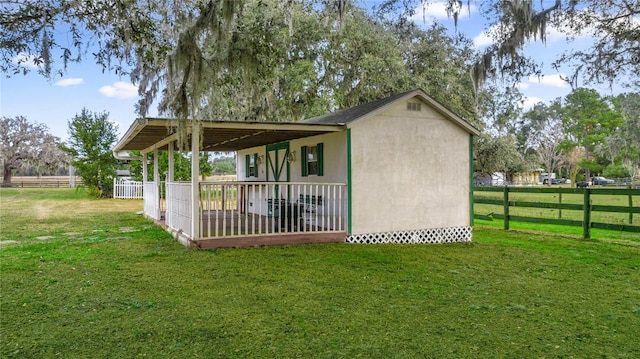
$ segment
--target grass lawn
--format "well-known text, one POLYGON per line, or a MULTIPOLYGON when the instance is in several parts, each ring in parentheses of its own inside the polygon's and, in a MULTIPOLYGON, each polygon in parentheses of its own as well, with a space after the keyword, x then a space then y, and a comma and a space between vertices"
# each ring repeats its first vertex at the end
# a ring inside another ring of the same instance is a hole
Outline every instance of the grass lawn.
POLYGON ((482 227, 474 229, 474 243, 438 245, 353 245, 341 244, 269 247, 207 251, 193 251, 182 246, 135 212, 142 210, 141 201, 89 199, 73 190, 0 189, 0 315, 0 358, 93 358, 142 357, 157 358, 268 357, 459 358, 640 357, 640 246, 634 241, 585 241, 482 227))

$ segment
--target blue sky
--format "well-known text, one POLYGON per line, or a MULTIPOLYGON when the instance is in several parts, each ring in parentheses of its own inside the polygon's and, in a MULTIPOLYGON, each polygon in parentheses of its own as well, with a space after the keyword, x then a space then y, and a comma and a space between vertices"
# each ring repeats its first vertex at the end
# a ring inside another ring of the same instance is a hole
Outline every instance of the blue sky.
MULTIPOLYGON (((63 76, 49 80, 32 71, 27 75, 14 75, 8 79, 4 75, 0 79, 0 116, 14 116, 21 115, 33 122, 46 124, 52 134, 64 140, 68 138, 67 123, 85 107, 93 112, 108 112, 110 120, 118 126, 121 135, 136 117, 137 87, 131 84, 128 77, 120 77, 112 73, 104 72, 89 59, 80 64, 71 63, 63 76)), ((549 66, 555 56, 567 47, 565 37, 553 29, 548 29, 547 44, 536 42, 527 46, 526 52, 545 64, 544 76, 540 79, 536 78, 525 79, 520 85, 521 92, 527 97, 526 107, 541 101, 548 102, 558 97, 564 96, 570 92, 570 87, 560 79, 559 73, 549 66)), ((470 15, 465 4, 463 9, 465 13, 459 18, 457 30, 467 35, 479 49, 488 44, 489 39, 483 35, 484 21, 476 6, 472 4, 470 15)), ((439 20, 449 27, 451 32, 455 32, 453 20, 446 17, 444 2, 429 4, 424 10, 420 5, 414 19, 419 25, 428 26, 433 20, 439 20)), ((588 38, 580 38, 570 46, 588 44, 588 38)), ((361 4, 366 6, 379 2, 375 0, 362 0, 361 4)), ((598 89, 602 95, 612 91, 605 89, 598 89)), ((153 108, 150 116, 158 115, 153 108)))

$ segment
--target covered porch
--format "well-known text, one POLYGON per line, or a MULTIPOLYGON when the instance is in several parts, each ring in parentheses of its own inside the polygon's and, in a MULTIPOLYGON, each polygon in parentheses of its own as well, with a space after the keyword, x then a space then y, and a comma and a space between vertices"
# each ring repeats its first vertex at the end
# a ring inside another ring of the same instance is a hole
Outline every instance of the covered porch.
POLYGON ((136 121, 114 149, 114 154, 119 155, 124 151, 140 150, 144 159, 152 153, 152 174, 149 161, 143 159, 144 215, 162 225, 177 239, 186 246, 201 249, 270 245, 335 242, 344 242, 348 231, 348 192, 346 183, 295 182, 283 181, 233 181, 213 182, 200 180, 199 165, 199 153, 203 151, 236 151, 246 148, 282 142, 341 130, 340 126, 301 124, 267 123, 208 122, 193 123, 189 133, 191 164, 191 181, 174 181, 174 171, 173 154, 177 147, 176 123, 172 120, 146 119, 136 121), (158 163, 159 151, 168 151, 169 163, 165 181, 161 181, 158 163))

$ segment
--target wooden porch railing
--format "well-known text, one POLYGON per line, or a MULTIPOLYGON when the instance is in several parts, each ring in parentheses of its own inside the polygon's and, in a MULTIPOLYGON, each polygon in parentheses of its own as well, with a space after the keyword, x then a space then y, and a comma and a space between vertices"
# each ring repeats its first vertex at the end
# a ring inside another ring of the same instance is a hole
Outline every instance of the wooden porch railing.
POLYGON ((189 237, 192 237, 191 228, 192 219, 191 192, 192 185, 191 182, 166 182, 166 201, 165 222, 167 226, 181 231, 189 237))
POLYGON ((345 232, 347 224, 347 204, 346 185, 339 183, 316 183, 290 182, 286 183, 266 182, 200 182, 200 211, 201 221, 200 234, 201 238, 259 235, 270 235, 278 233, 335 232, 345 232))
POLYGON ((145 182, 143 185, 144 211, 146 215, 158 221, 161 217, 161 212, 160 203, 161 205, 160 190, 158 184, 155 182, 145 182))

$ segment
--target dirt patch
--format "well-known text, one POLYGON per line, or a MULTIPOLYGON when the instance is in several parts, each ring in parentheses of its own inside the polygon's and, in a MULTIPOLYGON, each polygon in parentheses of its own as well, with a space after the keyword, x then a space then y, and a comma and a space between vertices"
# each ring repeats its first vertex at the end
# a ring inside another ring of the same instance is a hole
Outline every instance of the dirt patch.
POLYGON ((37 218, 41 219, 48 218, 51 212, 51 208, 50 204, 45 201, 40 201, 33 204, 33 210, 37 218))
POLYGON ((4 240, 0 241, 0 246, 10 245, 15 244, 19 244, 19 242, 14 240, 4 240))

